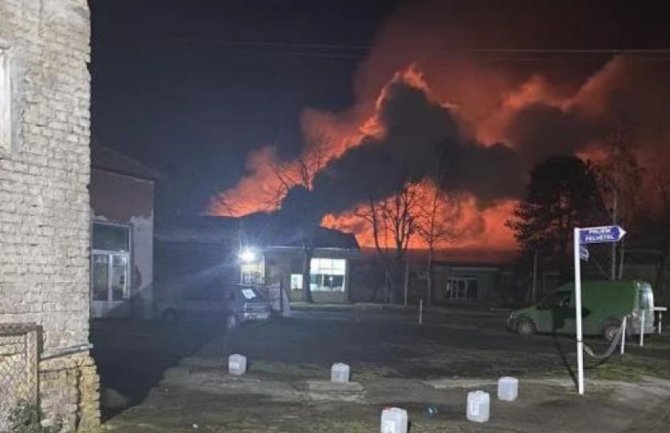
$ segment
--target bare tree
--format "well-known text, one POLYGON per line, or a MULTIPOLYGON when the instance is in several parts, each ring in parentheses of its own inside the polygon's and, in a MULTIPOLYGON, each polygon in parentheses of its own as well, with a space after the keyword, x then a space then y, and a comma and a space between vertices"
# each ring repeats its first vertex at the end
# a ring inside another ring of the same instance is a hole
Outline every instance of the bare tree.
MULTIPOLYGON (((622 224, 630 225, 635 224, 639 203, 639 196, 641 185, 642 169, 634 152, 623 120, 619 119, 613 129, 610 139, 611 150, 607 159, 596 167, 599 185, 604 202, 609 204, 608 209, 613 225, 622 224)), ((612 243, 611 247, 610 270, 610 280, 622 279, 625 253, 625 239, 618 243, 612 243)))
POLYGON ((426 265, 427 297, 426 302, 429 307, 432 303, 433 287, 433 271, 434 255, 436 248, 456 235, 456 224, 462 214, 462 210, 458 199, 450 196, 431 180, 425 180, 420 184, 421 196, 417 221, 417 233, 426 244, 428 256, 426 265))
POLYGON ((397 302, 401 299, 402 275, 410 241, 417 232, 418 222, 420 213, 421 193, 421 185, 414 183, 407 183, 398 191, 391 196, 380 201, 369 200, 367 204, 355 213, 371 224, 376 249, 387 276, 387 287, 391 294, 392 301, 397 302))
MULTIPOLYGON (((308 193, 312 191, 314 177, 324 166, 326 162, 326 152, 330 141, 324 136, 317 136, 310 141, 307 151, 291 163, 285 164, 275 159, 271 167, 277 181, 276 191, 273 198, 275 207, 280 207, 291 190, 299 187, 308 193)), ((303 254, 302 273, 302 283, 303 301, 312 303, 313 299, 311 291, 311 261, 313 257, 315 246, 315 237, 320 224, 320 213, 312 205, 306 194, 304 198, 308 202, 300 204, 300 210, 291 211, 290 221, 286 221, 287 224, 294 224, 298 221, 297 228, 303 254)))

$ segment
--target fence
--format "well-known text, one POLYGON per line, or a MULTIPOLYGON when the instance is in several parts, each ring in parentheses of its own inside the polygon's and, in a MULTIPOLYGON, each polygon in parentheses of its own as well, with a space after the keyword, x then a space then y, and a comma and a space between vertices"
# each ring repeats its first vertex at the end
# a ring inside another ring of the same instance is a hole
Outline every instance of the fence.
POLYGON ((8 417, 12 410, 22 401, 33 403, 37 403, 38 397, 38 326, 32 325, 0 324, 0 432, 9 430, 8 417))

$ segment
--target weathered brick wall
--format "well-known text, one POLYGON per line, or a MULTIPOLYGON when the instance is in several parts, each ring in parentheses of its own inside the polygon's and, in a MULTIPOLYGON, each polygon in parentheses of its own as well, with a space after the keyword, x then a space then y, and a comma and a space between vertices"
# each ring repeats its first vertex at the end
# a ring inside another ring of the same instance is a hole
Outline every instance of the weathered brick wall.
MULTIPOLYGON (((89 147, 90 79, 87 64, 89 57, 90 18, 86 0, 0 0, 0 45, 9 51, 12 92, 12 139, 9 147, 0 148, 0 323, 36 323, 43 328, 43 354, 52 354, 66 348, 88 343, 89 327, 89 200, 87 188, 90 174, 89 147)), ((94 364, 86 351, 41 362, 40 367, 42 406, 51 418, 61 417, 67 425, 92 425, 98 421, 97 393, 98 383, 94 364)))

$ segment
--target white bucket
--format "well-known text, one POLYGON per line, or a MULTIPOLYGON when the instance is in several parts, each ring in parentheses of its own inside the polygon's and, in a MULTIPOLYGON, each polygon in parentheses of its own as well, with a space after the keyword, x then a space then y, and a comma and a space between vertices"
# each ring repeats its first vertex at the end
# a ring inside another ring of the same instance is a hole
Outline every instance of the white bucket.
POLYGON ((468 392, 467 401, 467 411, 466 416, 469 421, 483 423, 489 421, 490 409, 490 397, 488 393, 481 391, 468 392))
POLYGON ((382 412, 380 430, 381 433, 407 433, 408 427, 408 416, 407 411, 402 409, 393 407, 394 408, 385 408, 382 412))
POLYGON ((348 383, 350 378, 350 366, 346 364, 342 363, 334 363, 331 368, 331 382, 336 383, 348 383))
POLYGON ((511 377, 501 377, 498 382, 498 399, 504 401, 515 401, 518 396, 518 379, 511 377))
POLYGON ((228 370, 229 374, 236 375, 244 375, 246 371, 247 365, 247 360, 245 356, 237 354, 229 355, 228 362, 228 370))

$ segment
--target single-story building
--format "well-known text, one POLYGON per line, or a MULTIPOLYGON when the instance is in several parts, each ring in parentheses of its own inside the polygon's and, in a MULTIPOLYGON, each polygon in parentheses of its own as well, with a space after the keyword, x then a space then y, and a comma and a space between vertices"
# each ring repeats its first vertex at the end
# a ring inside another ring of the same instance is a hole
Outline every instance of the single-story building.
MULTIPOLYGON (((193 286, 206 283, 215 277, 229 284, 253 284, 266 285, 279 283, 289 291, 291 300, 300 300, 302 295, 302 273, 304 254, 298 230, 286 227, 278 228, 272 215, 256 214, 243 218, 232 218, 205 216, 167 224, 156 231, 156 255, 157 285, 161 297, 173 297, 175 292, 187 290, 193 286)), ((314 247, 311 262, 310 282, 315 302, 347 302, 350 285, 349 261, 358 256, 359 248, 354 236, 335 230, 318 227, 314 237, 314 247)))
MULTIPOLYGON (((310 287, 314 303, 341 303, 349 301, 349 292, 351 284, 350 275, 350 261, 358 257, 360 249, 354 235, 331 229, 319 227, 314 238, 314 247, 310 264, 310 287)), ((298 240, 292 241, 274 237, 263 247, 261 260, 265 271, 263 277, 265 282, 271 284, 281 281, 282 287, 290 288, 290 298, 296 301, 302 299, 303 287, 303 268, 305 253, 298 240)))
MULTIPOLYGON (((408 250, 402 291, 407 293, 408 302, 414 304, 421 300, 435 304, 478 304, 494 302, 500 299, 500 288, 512 277, 506 263, 514 257, 499 256, 497 261, 464 261, 456 254, 447 254, 441 251, 435 252, 432 269, 432 293, 428 293, 427 251, 422 250, 408 250)), ((386 301, 390 298, 386 288, 386 280, 382 266, 374 249, 364 249, 360 257, 353 265, 353 284, 357 288, 352 300, 359 301, 386 301)))
POLYGON ((114 317, 130 317, 151 318, 153 311, 153 234, 155 181, 159 176, 157 172, 122 154, 106 147, 94 144, 91 148, 91 180, 90 184, 91 216, 91 318, 114 317))

